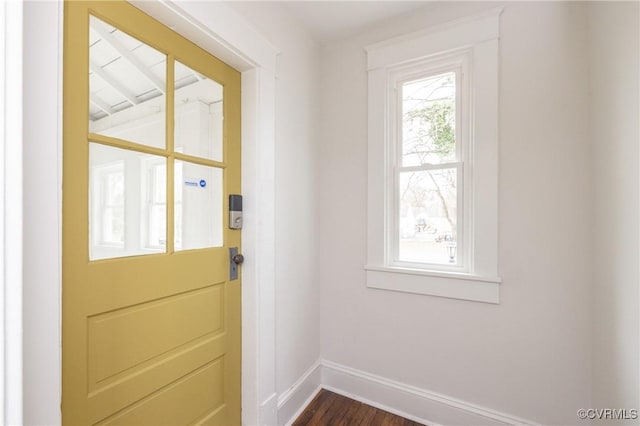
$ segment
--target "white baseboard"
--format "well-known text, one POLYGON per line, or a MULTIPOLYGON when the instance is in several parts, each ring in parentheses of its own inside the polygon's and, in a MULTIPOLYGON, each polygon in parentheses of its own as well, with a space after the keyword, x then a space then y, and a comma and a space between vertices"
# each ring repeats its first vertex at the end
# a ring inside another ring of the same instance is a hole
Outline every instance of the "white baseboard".
POLYGON ((359 395, 353 394, 344 390, 328 385, 322 385, 322 389, 324 389, 373 407, 396 415, 413 421, 428 426, 443 426, 422 418, 414 416, 398 409, 390 407, 379 402, 370 400, 359 395))
POLYGON ((277 421, 278 410, 277 403, 277 394, 273 393, 265 400, 260 404, 259 411, 259 424, 264 425, 275 425, 277 421))
POLYGON ((277 418, 278 420, 278 425, 290 425, 303 411, 321 389, 321 379, 322 375, 321 368, 321 360, 317 360, 287 391, 279 395, 277 402, 278 412, 277 418))
POLYGON ((323 360, 322 365, 322 379, 323 387, 330 388, 358 400, 424 424, 465 425, 536 425, 535 422, 514 416, 424 389, 409 385, 329 361, 323 360))
POLYGON ((474 404, 455 398, 399 382, 326 360, 319 360, 286 392, 278 397, 278 425, 290 425, 302 412, 321 388, 326 389, 392 413, 426 425, 534 425, 539 425, 535 422, 474 404))

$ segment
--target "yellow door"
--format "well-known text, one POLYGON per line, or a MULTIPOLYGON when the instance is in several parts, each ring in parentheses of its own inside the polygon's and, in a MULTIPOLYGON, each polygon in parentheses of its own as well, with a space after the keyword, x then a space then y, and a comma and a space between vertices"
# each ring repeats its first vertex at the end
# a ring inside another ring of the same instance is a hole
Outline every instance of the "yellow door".
POLYGON ((230 248, 240 246, 240 231, 227 226, 229 194, 240 193, 240 73, 124 1, 86 2, 68 1, 64 8, 63 309, 63 384, 62 411, 64 424, 182 425, 187 424, 240 424, 241 325, 240 280, 230 280, 230 248))

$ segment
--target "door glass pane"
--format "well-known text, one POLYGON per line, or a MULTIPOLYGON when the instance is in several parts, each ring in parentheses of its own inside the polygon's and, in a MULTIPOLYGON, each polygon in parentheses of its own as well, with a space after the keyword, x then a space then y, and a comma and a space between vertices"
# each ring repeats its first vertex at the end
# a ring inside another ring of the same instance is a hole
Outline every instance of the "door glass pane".
POLYGON ((217 161, 223 161, 223 86, 186 66, 175 61, 175 151, 217 161))
POLYGON ((441 164, 455 161, 456 155, 456 140, 455 129, 456 107, 455 103, 456 95, 456 75, 453 71, 447 73, 405 83, 402 87, 402 147, 403 151, 402 166, 415 166, 427 164, 441 164))
POLYGON ((398 256, 400 261, 439 264, 457 264, 457 168, 447 168, 438 170, 411 172, 404 172, 400 173, 399 244, 399 251, 398 256))
POLYGON ((89 232, 90 260, 94 260, 166 252, 166 158, 102 145, 90 142, 89 223, 89 232))
POLYGON ((221 247, 223 243, 223 174, 222 169, 175 160, 175 207, 174 211, 175 235, 175 251, 212 247, 221 247))
POLYGON ((165 148, 166 70, 166 56, 142 42, 91 15, 90 22, 90 54, 89 75, 90 85, 89 128, 90 132, 160 148, 165 148))

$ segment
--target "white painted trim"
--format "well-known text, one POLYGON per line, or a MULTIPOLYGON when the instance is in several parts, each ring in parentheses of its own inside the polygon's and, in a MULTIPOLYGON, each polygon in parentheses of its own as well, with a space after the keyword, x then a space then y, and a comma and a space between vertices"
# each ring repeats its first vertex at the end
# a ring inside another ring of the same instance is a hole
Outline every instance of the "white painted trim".
POLYGON ((2 146, 0 144, 0 241, 2 242, 0 246, 0 281, 1 285, 0 292, 0 425, 6 425, 6 419, 5 415, 7 403, 5 399, 5 395, 10 393, 8 391, 6 375, 7 369, 5 351, 8 345, 7 340, 8 329, 6 327, 6 309, 7 301, 5 289, 7 285, 5 266, 5 254, 8 250, 7 243, 5 236, 5 223, 6 209, 5 194, 7 183, 5 168, 7 143, 6 130, 6 113, 7 109, 6 88, 7 84, 6 73, 7 58, 6 49, 8 34, 6 22, 8 18, 6 8, 6 2, 0 3, 0 39, 0 134, 2 146))
POLYGON ((503 10, 502 6, 484 11, 480 13, 438 25, 366 46, 368 70, 396 65, 409 61, 428 57, 432 55, 459 49, 499 37, 499 17, 503 10))
POLYGON ((23 11, 21 2, 3 2, 0 6, 0 22, 2 23, 0 69, 0 132, 2 139, 0 150, 0 235, 2 243, 0 250, 0 269, 2 285, 0 293, 0 335, 1 341, 0 368, 0 423, 5 424, 23 424, 22 380, 23 358, 22 347, 23 340, 22 309, 22 238, 23 222, 22 218, 23 128, 22 116, 23 108, 22 78, 23 40, 23 11))
MULTIPOLYGON (((275 316, 275 111, 275 73, 261 68, 254 71, 244 71, 242 80, 246 89, 248 79, 254 79, 255 109, 243 108, 243 144, 242 148, 243 162, 242 176, 245 211, 243 221, 244 228, 242 242, 242 249, 248 262, 243 263, 242 279, 243 283, 243 420, 244 424, 275 424, 277 417, 276 399, 275 316), (254 419, 249 416, 248 408, 255 403, 259 404, 258 417, 254 419), (254 376, 249 375, 250 369, 245 369, 247 362, 256 363, 257 369, 254 376), (248 310, 245 304, 247 298, 255 299, 254 310, 248 310), (257 401, 250 401, 247 391, 252 392, 251 387, 255 387, 257 401)), ((252 94, 243 90, 243 106, 252 94)))
POLYGON ((310 368, 306 370, 300 378, 284 392, 279 395, 277 399, 278 405, 278 409, 282 408, 292 397, 306 382, 311 376, 319 368, 321 364, 321 360, 319 359, 314 362, 310 368))
MULTIPOLYGON (((262 402, 260 404, 258 412, 259 419, 257 424, 262 425, 277 425, 277 394, 273 393, 262 402)), ((243 413, 243 421, 242 419, 244 425, 252 424, 247 422, 244 418, 244 411, 243 413)))
MULTIPOLYGON (((323 385, 318 385, 313 391, 307 399, 301 404, 297 410, 293 415, 289 416, 289 420, 284 423, 285 426, 291 426, 295 421, 304 411, 323 388, 323 385)), ((283 415, 284 419, 287 416, 283 415)), ((321 373, 321 370, 318 371, 321 373)))
POLYGON ((335 387, 328 385, 323 385, 322 388, 335 393, 351 399, 376 408, 410 420, 427 426, 440 426, 440 425, 412 415, 385 405, 378 402, 367 399, 335 387))
POLYGON ((278 425, 291 425, 302 413, 321 389, 326 389, 358 401, 420 423, 435 426, 440 424, 453 425, 539 425, 536 422, 472 403, 450 396, 390 379, 327 360, 318 360, 298 379, 292 387, 278 397, 278 425))
POLYGON ((440 276, 432 274, 416 274, 387 270, 381 270, 386 268, 366 268, 366 279, 367 287, 376 289, 396 291, 464 300, 496 304, 500 302, 499 296, 500 284, 496 282, 490 282, 465 278, 455 277, 449 274, 439 274, 440 276))
POLYGON ((278 415, 278 425, 290 425, 302 412, 318 392, 321 386, 321 360, 319 359, 286 391, 277 397, 278 415))
POLYGON ((129 0, 129 2, 209 52, 214 53, 219 58, 239 71, 245 71, 255 68, 262 68, 275 72, 276 68, 276 56, 280 51, 271 44, 259 33, 237 12, 223 2, 211 2, 180 0, 159 0, 155 1, 141 0, 129 0))
POLYGON ((0 3, 0 39, 0 136, 2 139, 0 149, 0 242, 0 281, 1 285, 0 290, 0 425, 6 424, 5 414, 6 410, 5 394, 7 394, 6 387, 7 380, 5 379, 7 368, 5 361, 5 355, 7 335, 6 321, 5 319, 6 305, 5 286, 6 288, 5 265, 5 252, 7 251, 5 233, 5 213, 6 209, 5 196, 6 181, 5 168, 6 149, 7 145, 5 128, 7 103, 5 94, 6 82, 5 72, 7 59, 6 50, 7 28, 6 24, 7 18, 6 7, 6 3, 0 3))
POLYGON ((322 386, 327 389, 419 422, 429 424, 445 424, 449 425, 462 424, 484 425, 489 424, 524 425, 539 425, 536 422, 488 408, 446 395, 403 383, 327 360, 322 360, 322 386))
POLYGON ((435 271, 424 269, 415 269, 399 267, 381 267, 365 265, 364 269, 368 271, 373 271, 422 276, 457 279, 467 281, 475 281, 493 283, 502 283, 502 277, 493 277, 464 273, 435 271))

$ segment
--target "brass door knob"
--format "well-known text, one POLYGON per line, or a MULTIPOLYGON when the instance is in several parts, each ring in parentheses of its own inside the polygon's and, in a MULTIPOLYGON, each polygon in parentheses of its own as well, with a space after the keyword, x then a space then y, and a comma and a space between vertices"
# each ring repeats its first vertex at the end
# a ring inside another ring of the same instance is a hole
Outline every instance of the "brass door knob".
POLYGON ((236 254, 232 259, 234 263, 238 265, 243 263, 244 261, 244 256, 241 254, 236 254))

